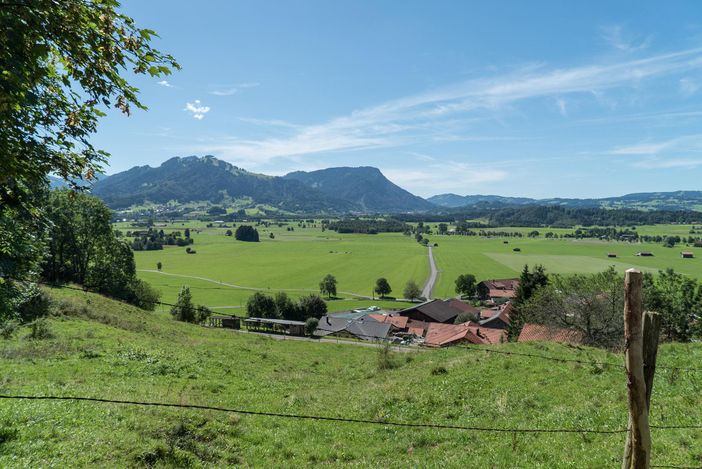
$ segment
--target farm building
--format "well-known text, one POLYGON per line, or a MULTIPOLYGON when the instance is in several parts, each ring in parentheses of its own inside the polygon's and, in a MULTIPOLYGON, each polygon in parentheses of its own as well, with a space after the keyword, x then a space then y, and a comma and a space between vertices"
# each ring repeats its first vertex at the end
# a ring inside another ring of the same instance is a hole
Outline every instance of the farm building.
POLYGON ((654 255, 652 252, 648 251, 643 251, 636 253, 636 256, 645 257, 653 257, 654 255))
POLYGON ((209 327, 218 327, 234 329, 240 329, 240 318, 234 316, 218 315, 214 315, 209 317, 209 327))
POLYGON ((512 304, 508 302, 504 305, 493 310, 486 310, 481 311, 481 319, 479 325, 487 328, 504 330, 509 326, 510 320, 510 314, 512 311, 512 304), (491 311, 493 315, 484 318, 484 312, 491 311))
POLYGON ((452 306, 450 301, 434 299, 411 307, 400 311, 398 314, 405 316, 413 320, 436 323, 447 323, 452 324, 457 316, 463 311, 456 307, 452 306))
POLYGON ((305 323, 301 321, 297 321, 277 319, 261 318, 252 317, 244 319, 245 328, 257 332, 274 332, 297 336, 305 336, 305 323))
POLYGON ((680 253, 682 258, 686 258, 691 259, 689 258, 694 258, 694 254, 693 252, 685 251, 680 253))
POLYGON ((359 339, 371 341, 378 341, 386 339, 392 331, 397 329, 394 325, 388 322, 380 322, 368 316, 354 319, 341 318, 330 316, 323 316, 319 321, 318 328, 314 331, 314 335, 318 337, 327 337, 327 336, 359 339))
POLYGON ((461 324, 449 324, 433 323, 429 324, 424 342, 424 346, 435 347, 440 347, 465 343, 481 345, 496 344, 506 341, 506 331, 484 327, 469 321, 461 324))
POLYGON ((483 300, 496 299, 514 298, 516 294, 516 290, 519 285, 519 279, 502 279, 496 280, 495 279, 482 281, 477 285, 478 296, 483 300))
POLYGON ((609 252, 608 254, 607 252, 607 257, 610 258, 616 258, 617 256, 617 254, 613 252, 609 252))

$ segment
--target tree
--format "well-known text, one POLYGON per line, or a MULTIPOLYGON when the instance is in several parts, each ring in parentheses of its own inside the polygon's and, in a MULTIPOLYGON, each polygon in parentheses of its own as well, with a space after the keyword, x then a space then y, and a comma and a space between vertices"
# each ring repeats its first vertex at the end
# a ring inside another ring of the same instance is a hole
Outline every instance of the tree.
POLYGON ((380 277, 382 278, 377 279, 376 284, 374 291, 382 298, 392 292, 392 289, 386 278, 380 277))
POLYGON ((479 323, 480 318, 477 314, 470 312, 461 312, 456 318, 454 322, 454 324, 462 324, 469 321, 476 323, 479 323))
POLYGON ((189 228, 185 228, 184 232, 184 236, 187 240, 188 239, 190 238, 190 230, 189 228))
POLYGON ((317 328, 320 320, 314 317, 309 317, 305 322, 305 330, 308 335, 312 336, 317 328))
POLYGON ((195 323, 200 324, 205 323, 211 316, 214 312, 206 306, 202 305, 198 305, 196 308, 195 317, 195 323))
POLYGON ((337 293, 337 281, 335 277, 331 274, 327 274, 322 280, 319 285, 320 293, 327 295, 330 300, 333 295, 335 297, 337 293))
POLYGON ((448 229, 448 225, 445 223, 439 223, 438 228, 438 230, 439 234, 443 235, 447 233, 448 229))
POLYGON ((240 241, 251 242, 259 242, 259 234, 257 230, 253 227, 249 225, 241 225, 236 228, 235 234, 235 238, 240 241))
POLYGON ((282 318, 288 320, 299 320, 303 319, 300 309, 289 297, 285 292, 281 291, 276 293, 274 299, 277 311, 277 315, 282 318))
POLYGON ((573 329, 581 333, 586 343, 590 345, 610 348, 622 345, 623 329, 624 281, 623 276, 616 272, 613 267, 603 272, 591 275, 579 274, 565 276, 555 275, 547 285, 541 287, 524 303, 519 306, 520 317, 525 321, 561 328, 573 329))
POLYGON ((463 296, 470 297, 474 297, 476 294, 476 277, 472 274, 460 274, 455 281, 455 292, 463 296))
POLYGON ((227 229, 225 233, 225 235, 230 237, 234 234, 233 233, 231 229, 227 229))
POLYGON ((154 76, 169 74, 171 69, 179 67, 173 58, 151 47, 150 42, 155 32, 138 28, 131 18, 117 11, 117 2, 61 1, 38 0, 33 2, 4 2, 0 8, 0 86, 2 97, 0 107, 0 238, 0 261, 5 276, 26 281, 22 283, 7 279, 0 280, 0 315, 15 309, 24 287, 37 276, 39 256, 43 248, 45 192, 48 187, 48 173, 58 175, 75 189, 94 178, 108 154, 93 147, 89 141, 106 109, 114 106, 129 115, 132 106, 145 109, 138 99, 138 90, 125 79, 127 71, 154 76))
POLYGON ((261 292, 256 292, 248 299, 246 307, 248 317, 256 317, 263 318, 278 319, 279 317, 275 302, 273 298, 261 292))
POLYGON ((313 294, 301 297, 299 301, 298 306, 304 319, 311 318, 309 317, 319 318, 323 317, 327 312, 327 306, 323 299, 320 296, 313 294))
POLYGON ((171 308, 170 312, 174 319, 185 322, 194 322, 196 317, 196 309, 192 302, 192 297, 188 286, 183 286, 180 291, 175 305, 171 308))
POLYGON ((515 294, 514 305, 510 318, 510 323, 507 328, 508 338, 513 341, 517 339, 525 322, 521 309, 521 306, 527 302, 539 289, 546 287, 549 283, 549 277, 542 265, 537 264, 531 272, 526 264, 520 275, 519 285, 516 290, 515 294))
POLYGON ((273 232, 270 232, 269 237, 271 239, 275 239, 275 236, 273 232))
POLYGON ((422 293, 420 288, 414 280, 409 280, 406 284, 403 293, 404 298, 409 299, 411 302, 421 297, 421 293, 422 293))
POLYGON ((157 263, 157 270, 160 271, 162 270, 162 263, 163 262, 159 261, 157 263))
POLYGON ((657 276, 645 274, 644 279, 645 305, 647 309, 658 312, 661 316, 661 331, 663 336, 670 340, 683 341, 688 341, 692 338, 695 319, 702 317, 702 291, 696 280, 676 272, 672 269, 668 269, 659 272, 657 276))

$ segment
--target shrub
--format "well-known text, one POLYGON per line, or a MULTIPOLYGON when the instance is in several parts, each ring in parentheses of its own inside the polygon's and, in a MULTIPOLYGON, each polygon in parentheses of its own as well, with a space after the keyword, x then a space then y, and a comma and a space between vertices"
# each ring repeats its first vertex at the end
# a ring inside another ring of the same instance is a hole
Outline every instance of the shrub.
POLYGON ((310 317, 305 322, 305 330, 308 335, 313 335, 314 331, 317 329, 319 322, 318 318, 310 317))
POLYGON ((24 293, 24 300, 18 307, 19 318, 24 322, 28 322, 40 317, 43 317, 48 315, 51 304, 50 296, 44 291, 34 285, 30 285, 24 293))
POLYGON ((133 279, 128 286, 128 291, 125 300, 129 303, 145 310, 152 311, 154 310, 160 299, 160 292, 147 283, 139 279, 133 279))
POLYGON ((200 324, 206 322, 210 318, 213 313, 211 309, 203 305, 199 305, 196 307, 195 318, 196 323, 200 324))
POLYGON ((378 350, 377 361, 377 366, 380 371, 392 369, 397 368, 398 365, 393 354, 391 350, 391 346, 390 342, 386 341, 382 345, 378 350))
POLYGON ((50 339, 56 337, 49 325, 48 321, 43 317, 35 320, 29 324, 30 332, 25 338, 32 340, 39 340, 50 339))
POLYGON ((17 320, 13 319, 10 319, 0 322, 0 337, 7 340, 12 338, 12 337, 18 329, 20 324, 17 320))
POLYGON ((180 291, 175 305, 171 309, 171 315, 177 320, 187 322, 194 322, 196 315, 196 311, 192 301, 192 297, 188 286, 183 286, 180 291))
POLYGON ((434 375, 443 375, 448 373, 448 370, 443 366, 436 366, 431 370, 431 374, 434 375))

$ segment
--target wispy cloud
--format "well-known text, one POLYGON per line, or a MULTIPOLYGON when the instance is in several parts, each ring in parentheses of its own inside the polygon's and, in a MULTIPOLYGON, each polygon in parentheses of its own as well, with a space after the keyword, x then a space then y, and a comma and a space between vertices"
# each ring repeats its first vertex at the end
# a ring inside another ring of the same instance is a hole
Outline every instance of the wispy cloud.
POLYGON ((192 112, 192 117, 198 120, 201 120, 206 116, 204 115, 210 111, 210 107, 202 105, 200 100, 195 100, 193 103, 187 102, 184 111, 192 112))
POLYGON ((700 83, 690 78, 683 78, 679 80, 680 93, 687 97, 694 95, 698 91, 700 87, 700 83))
POLYGON ((167 88, 171 88, 175 87, 166 80, 162 80, 158 82, 157 83, 157 84, 167 88))
POLYGON ((684 168, 693 169, 702 166, 702 158, 694 159, 690 158, 672 159, 665 159, 651 158, 640 161, 634 163, 633 166, 644 169, 665 169, 684 168))
POLYGON ((647 155, 674 154, 678 155, 682 153, 698 153, 702 152, 702 134, 692 134, 672 138, 663 141, 653 142, 643 142, 614 148, 610 153, 618 155, 647 155))
POLYGON ((408 187, 414 192, 426 196, 448 191, 461 193, 474 192, 477 186, 481 190, 504 180, 509 176, 509 172, 502 169, 474 165, 453 161, 437 161, 424 165, 420 169, 410 170, 406 168, 383 168, 383 173, 392 181, 402 187, 408 187))
MULTIPOLYGON (((562 112, 566 111, 566 98, 573 94, 583 94, 582 98, 595 97, 609 90, 626 87, 637 91, 645 81, 688 72, 702 68, 702 47, 615 63, 598 63, 577 67, 558 69, 548 69, 543 66, 525 67, 504 75, 473 79, 430 91, 389 101, 314 125, 297 125, 286 123, 286 135, 257 139, 225 139, 213 146, 201 147, 197 151, 210 152, 239 163, 254 161, 260 164, 276 158, 298 158, 305 155, 372 148, 376 149, 401 146, 418 141, 437 141, 448 136, 471 139, 480 135, 477 131, 471 132, 470 122, 493 121, 500 113, 512 110, 517 103, 529 99, 548 98, 563 101, 562 112), (455 122, 455 128, 447 135, 446 128, 455 122)), ((281 127, 281 121, 261 122, 263 131, 269 126, 281 127)))
POLYGON ((256 82, 250 82, 248 83, 242 83, 231 85, 222 86, 210 91, 209 90, 209 94, 217 96, 230 96, 240 92, 241 90, 251 88, 258 87, 260 84, 256 82))
POLYGON ((652 41, 652 36, 648 36, 642 37, 626 32, 622 25, 609 25, 601 27, 601 34, 603 39, 614 48, 620 51, 628 53, 634 52, 648 48, 652 41))
POLYGON ((563 116, 567 116, 567 105, 565 100, 561 98, 556 98, 556 104, 558 108, 561 115, 563 116))

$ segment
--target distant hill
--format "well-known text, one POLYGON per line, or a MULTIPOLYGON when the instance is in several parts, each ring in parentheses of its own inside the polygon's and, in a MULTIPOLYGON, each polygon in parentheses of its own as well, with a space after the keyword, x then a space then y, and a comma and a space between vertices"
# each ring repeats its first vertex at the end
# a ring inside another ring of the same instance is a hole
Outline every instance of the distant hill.
POLYGON ((284 177, 278 177, 252 173, 211 156, 190 156, 171 158, 156 168, 148 166, 139 166, 114 175, 105 177, 94 184, 92 193, 101 198, 112 208, 123 208, 148 202, 165 203, 174 200, 184 203, 194 201, 208 201, 219 203, 227 196, 233 198, 250 198, 257 204, 267 204, 286 211, 310 213, 349 213, 410 212, 431 209, 435 206, 391 183, 375 168, 335 168, 309 173, 292 173, 284 177))
POLYGON ((593 199, 560 198, 538 199, 515 197, 507 197, 492 195, 470 195, 462 196, 450 193, 433 196, 427 200, 439 206, 450 208, 468 207, 477 205, 510 206, 528 205, 559 206, 570 208, 623 208, 643 210, 685 210, 702 211, 702 191, 677 191, 673 192, 655 192, 627 194, 623 196, 593 199))
POLYGON ((141 166, 104 178, 94 184, 92 193, 101 198, 112 208, 124 208, 145 202, 164 203, 174 200, 181 202, 204 201, 220 202, 227 196, 234 198, 249 197, 261 204, 267 204, 289 211, 312 212, 327 212, 348 211, 354 209, 353 205, 342 200, 332 198, 318 191, 311 190, 302 183, 298 181, 252 173, 210 156, 201 157, 189 156, 171 158, 158 167, 141 166))
POLYGON ((313 189, 318 190, 327 195, 339 198, 355 205, 363 212, 403 212, 426 211, 436 207, 424 199, 412 194, 391 182, 375 167, 337 167, 308 172, 298 171, 287 174, 284 178, 288 180, 298 180, 313 189))

